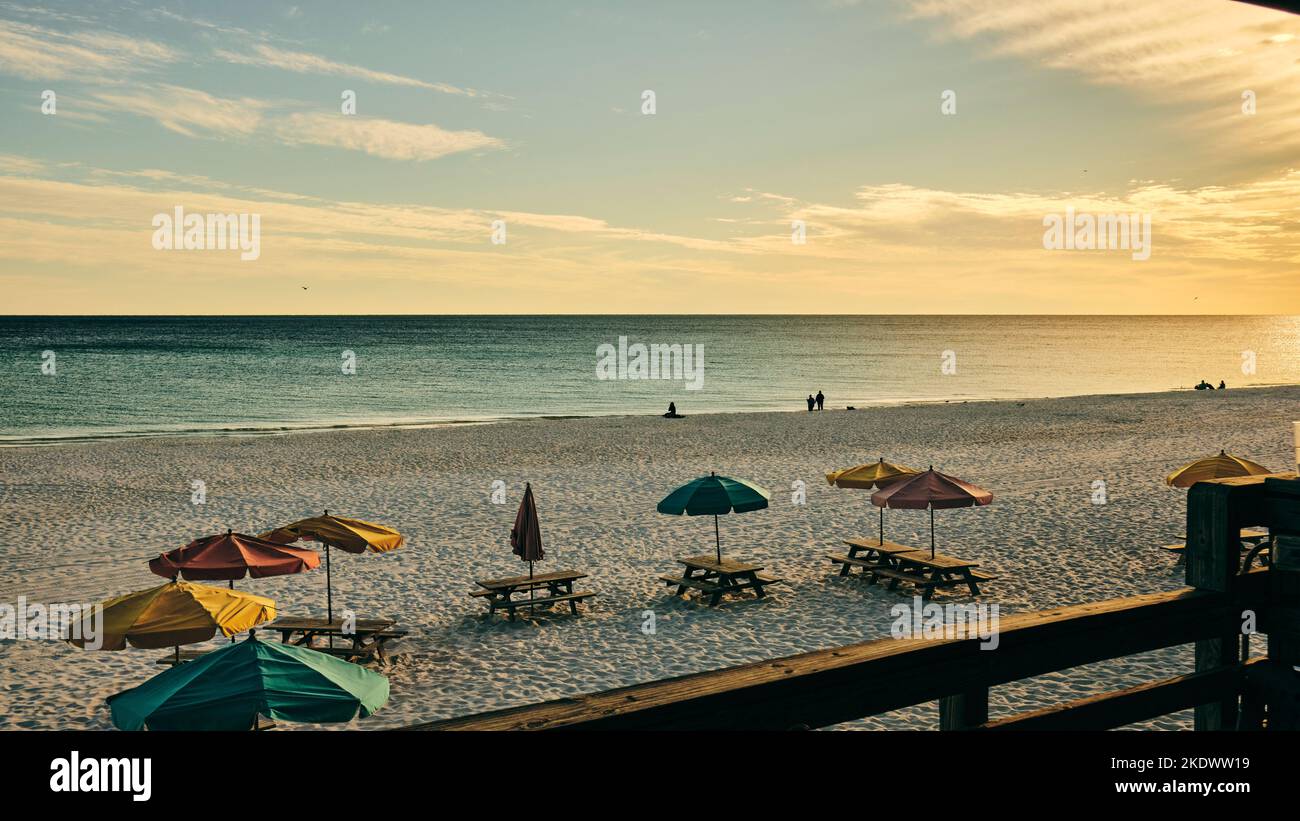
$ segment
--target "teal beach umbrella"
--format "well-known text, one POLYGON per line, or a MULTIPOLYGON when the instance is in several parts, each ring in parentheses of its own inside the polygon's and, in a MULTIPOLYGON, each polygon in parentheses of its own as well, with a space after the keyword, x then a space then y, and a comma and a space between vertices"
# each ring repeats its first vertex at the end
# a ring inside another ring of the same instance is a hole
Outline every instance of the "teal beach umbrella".
POLYGON ((720 536, 717 516, 732 513, 743 513, 767 508, 770 495, 766 490, 747 481, 723 476, 712 473, 706 477, 700 477, 675 490, 657 504, 657 511, 662 514, 695 516, 704 515, 713 515, 715 519, 715 539, 718 560, 721 564, 720 536))
POLYGON ((134 688, 112 695, 108 700, 114 725, 121 730, 246 730, 254 727, 259 714, 275 720, 314 723, 348 722, 359 713, 363 718, 379 710, 389 697, 389 681, 382 675, 317 651, 284 643, 259 641, 255 635, 242 642, 232 644, 164 672, 134 688))

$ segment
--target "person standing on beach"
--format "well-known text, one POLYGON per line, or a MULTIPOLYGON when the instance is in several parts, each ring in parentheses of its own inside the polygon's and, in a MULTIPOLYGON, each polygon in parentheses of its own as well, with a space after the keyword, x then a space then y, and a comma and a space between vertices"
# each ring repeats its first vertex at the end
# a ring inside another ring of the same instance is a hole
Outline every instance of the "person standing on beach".
POLYGON ((816 396, 816 402, 817 410, 820 411, 824 409, 824 400, 825 398, 821 391, 819 390, 816 396))
POLYGON ((809 394, 807 401, 807 408, 809 412, 813 412, 815 404, 815 400, 812 394, 809 394))

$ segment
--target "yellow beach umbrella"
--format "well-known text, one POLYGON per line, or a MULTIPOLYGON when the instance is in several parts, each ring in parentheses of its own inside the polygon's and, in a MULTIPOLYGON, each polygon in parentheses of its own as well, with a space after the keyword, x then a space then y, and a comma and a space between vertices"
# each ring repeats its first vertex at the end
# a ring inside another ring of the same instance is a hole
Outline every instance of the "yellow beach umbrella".
POLYGON ((275 603, 270 599, 244 592, 178 581, 113 598, 101 603, 102 620, 92 615, 82 621, 78 632, 67 640, 74 645, 85 648, 97 634, 103 637, 98 649, 121 650, 128 644, 138 648, 155 649, 199 642, 213 638, 217 631, 228 637, 250 629, 276 617, 275 603))
MULTIPOLYGON (((827 482, 835 487, 854 489, 865 489, 882 488, 892 483, 920 473, 916 469, 886 462, 882 456, 878 462, 859 465, 826 474, 827 482)), ((884 507, 880 508, 880 542, 883 546, 883 527, 884 507)))
POLYGON ((1194 461, 1170 473, 1166 478, 1166 483, 1171 486, 1182 488, 1189 487, 1197 482, 1215 479, 1267 474, 1275 472, 1270 469, 1250 460, 1227 454, 1222 449, 1217 456, 1209 457, 1194 461))
POLYGON ((261 539, 282 544, 287 544, 296 540, 320 542, 326 547, 327 617, 332 623, 332 575, 330 561, 330 547, 336 547, 355 554, 368 552, 381 553, 394 550, 403 546, 404 538, 399 532, 386 526, 361 520, 330 515, 327 508, 325 515, 302 520, 259 535, 261 539))

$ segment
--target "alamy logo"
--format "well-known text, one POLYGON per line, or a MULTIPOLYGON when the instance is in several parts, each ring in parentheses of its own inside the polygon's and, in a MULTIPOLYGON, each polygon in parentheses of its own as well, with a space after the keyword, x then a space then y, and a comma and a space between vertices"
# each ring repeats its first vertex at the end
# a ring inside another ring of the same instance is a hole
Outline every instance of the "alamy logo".
POLYGON ((260 214, 214 214, 184 213, 182 206, 177 205, 173 214, 159 213, 154 216, 151 223, 155 230, 152 239, 153 249, 160 250, 241 250, 240 259, 244 261, 257 260, 260 255, 260 214))
POLYGON ((55 792, 123 792, 132 794, 133 800, 139 802, 148 801, 151 796, 151 759, 125 758, 81 758, 79 752, 74 749, 67 758, 56 758, 51 761, 50 791, 55 792))
POLYGON ((619 336, 617 348, 609 343, 600 344, 596 350, 596 376, 598 380, 630 380, 643 379, 684 380, 686 390, 701 390, 704 377, 704 353, 702 344, 650 344, 636 343, 629 345, 627 336, 619 336))
POLYGON ((995 604, 974 603, 941 605, 925 602, 917 595, 910 604, 897 604, 891 608, 890 613, 895 619, 891 627, 891 636, 896 639, 979 639, 981 650, 995 650, 999 645, 999 606, 995 604))
POLYGON ((1132 260, 1143 261, 1149 259, 1151 252, 1151 214, 1104 214, 1076 213, 1073 207, 1068 207, 1064 215, 1048 214, 1043 217, 1043 225, 1047 228, 1043 236, 1043 247, 1048 250, 1132 250, 1132 260))

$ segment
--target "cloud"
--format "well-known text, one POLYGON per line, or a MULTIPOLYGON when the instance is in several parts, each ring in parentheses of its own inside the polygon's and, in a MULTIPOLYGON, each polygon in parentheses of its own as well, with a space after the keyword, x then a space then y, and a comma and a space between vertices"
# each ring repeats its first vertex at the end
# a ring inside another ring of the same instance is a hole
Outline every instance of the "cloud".
POLYGON ((1124 87, 1157 104, 1179 103, 1194 109, 1184 124, 1225 141, 1255 144, 1277 142, 1279 147, 1300 145, 1300 59, 1294 40, 1300 33, 1300 17, 1243 3, 1214 0, 1150 0, 1139 5, 1123 0, 1042 0, 1032 3, 990 3, 979 0, 919 0, 910 7, 912 16, 936 21, 941 37, 969 39, 982 44, 991 55, 1029 60, 1049 68, 1074 72, 1096 83, 1124 87), (1241 94, 1250 89, 1259 101, 1257 115, 1247 116, 1241 112, 1241 94))
POLYGON ((180 53, 165 45, 140 38, 101 31, 86 31, 67 34, 19 22, 0 20, 0 71, 34 80, 44 80, 68 78, 89 79, 155 68, 180 59, 180 53))
POLYGON ((425 161, 457 153, 482 149, 496 149, 504 147, 503 141, 476 131, 450 131, 433 124, 411 124, 381 119, 318 113, 295 113, 275 123, 274 131, 278 139, 287 145, 310 144, 356 150, 387 159, 425 161))
POLYGON ((170 85, 149 85, 106 89, 90 92, 100 110, 119 110, 153 119, 168 130, 190 137, 218 138, 249 135, 258 129, 269 103, 251 98, 220 98, 199 90, 170 85))
POLYGON ((483 93, 473 89, 460 88, 446 83, 429 82, 401 75, 368 69, 363 67, 339 62, 311 53, 287 50, 266 44, 257 44, 250 52, 240 53, 218 48, 214 53, 217 57, 231 63, 267 68, 276 68, 301 74, 341 75, 383 84, 422 88, 449 94, 473 97, 479 96, 483 93))
POLYGON ((896 183, 858 187, 844 202, 809 202, 759 191, 749 203, 719 203, 728 212, 701 224, 719 237, 664 233, 651 227, 612 225, 597 216, 336 200, 230 184, 211 178, 159 169, 128 171, 81 168, 43 169, 39 161, 0 155, 0 229, 13 240, 0 245, 0 285, 15 295, 10 311, 39 310, 47 290, 12 286, 37 273, 72 285, 62 311, 140 310, 123 302, 133 292, 152 299, 153 285, 169 288, 175 302, 149 304, 151 310, 245 310, 260 297, 275 298, 278 279, 348 283, 358 304, 375 311, 575 310, 599 304, 604 312, 690 311, 901 312, 1174 312, 1194 310, 1189 294, 1220 313, 1300 311, 1300 283, 1293 274, 1300 257, 1300 169, 1238 185, 1187 187, 1139 180, 1114 193, 954 191, 896 183), (262 258, 255 265, 218 252, 174 254, 153 251, 148 241, 152 216, 179 206, 196 213, 259 213, 262 227, 262 258), (1150 213, 1153 225, 1153 254, 1143 263, 1124 251, 1049 251, 1042 249, 1043 216, 1070 208, 1089 213, 1150 213), (232 294, 230 303, 194 303, 205 282, 232 294), (492 221, 506 220, 510 242, 502 247, 489 243, 492 221), (789 223, 796 218, 808 223, 807 245, 792 244, 789 223), (673 284, 689 282, 689 304, 673 284))

